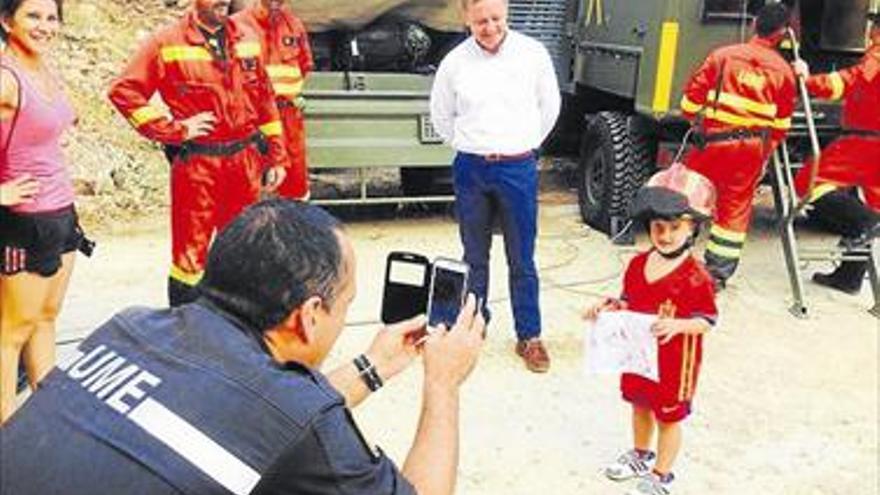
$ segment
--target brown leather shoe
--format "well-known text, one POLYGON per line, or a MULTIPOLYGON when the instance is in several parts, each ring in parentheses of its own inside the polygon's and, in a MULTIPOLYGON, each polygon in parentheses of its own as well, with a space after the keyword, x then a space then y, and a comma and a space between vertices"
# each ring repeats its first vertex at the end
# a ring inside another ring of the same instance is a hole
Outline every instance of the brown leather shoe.
POLYGON ((547 351, 541 340, 536 338, 525 341, 518 341, 515 348, 516 353, 522 358, 527 368, 531 371, 537 373, 544 373, 548 371, 550 366, 550 359, 547 351))

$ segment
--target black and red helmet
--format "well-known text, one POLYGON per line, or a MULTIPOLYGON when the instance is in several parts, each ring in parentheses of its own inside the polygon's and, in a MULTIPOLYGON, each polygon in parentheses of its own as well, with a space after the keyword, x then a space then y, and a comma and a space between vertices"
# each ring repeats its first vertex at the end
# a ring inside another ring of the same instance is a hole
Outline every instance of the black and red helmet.
POLYGON ((630 214, 633 219, 648 220, 655 218, 672 218, 689 217, 699 221, 711 219, 715 208, 716 193, 713 184, 704 176, 687 168, 683 164, 676 162, 668 168, 661 171, 652 176, 644 186, 638 191, 630 208, 630 214))

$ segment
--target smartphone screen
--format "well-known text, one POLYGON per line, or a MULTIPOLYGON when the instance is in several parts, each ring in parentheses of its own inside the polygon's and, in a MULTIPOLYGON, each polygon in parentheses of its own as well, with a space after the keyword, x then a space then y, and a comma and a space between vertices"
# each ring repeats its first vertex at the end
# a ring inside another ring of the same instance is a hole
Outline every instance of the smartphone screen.
POLYGON ((463 304, 467 280, 467 265, 458 261, 446 260, 439 260, 435 263, 428 306, 428 325, 435 327, 441 324, 445 324, 447 329, 452 327, 456 320, 463 304))

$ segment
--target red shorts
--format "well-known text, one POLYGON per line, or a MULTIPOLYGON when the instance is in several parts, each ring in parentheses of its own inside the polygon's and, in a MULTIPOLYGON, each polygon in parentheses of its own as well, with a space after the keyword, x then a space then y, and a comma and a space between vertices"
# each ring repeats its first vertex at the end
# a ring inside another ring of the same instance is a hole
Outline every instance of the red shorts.
POLYGON ((692 411, 691 403, 696 388, 702 351, 701 336, 681 335, 659 348, 659 363, 660 381, 656 382, 642 376, 626 373, 622 375, 620 386, 623 399, 633 404, 653 411, 657 420, 666 423, 678 422, 686 418, 692 411))

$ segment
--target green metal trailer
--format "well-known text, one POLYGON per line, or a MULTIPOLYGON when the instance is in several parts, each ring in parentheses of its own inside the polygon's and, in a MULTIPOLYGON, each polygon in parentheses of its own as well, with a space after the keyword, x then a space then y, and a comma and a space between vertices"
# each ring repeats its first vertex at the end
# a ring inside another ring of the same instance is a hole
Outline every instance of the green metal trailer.
POLYGON ((350 169, 358 176, 358 192, 356 196, 343 198, 316 198, 317 202, 328 204, 365 203, 383 203, 417 201, 426 202, 449 201, 452 197, 447 194, 434 194, 431 187, 438 168, 445 168, 451 163, 452 152, 434 132, 429 119, 428 101, 432 77, 415 74, 349 72, 317 72, 310 77, 306 91, 307 153, 310 169, 316 171, 331 169, 350 169), (399 194, 376 194, 369 191, 367 170, 378 168, 401 168, 401 179, 405 181, 399 194))

